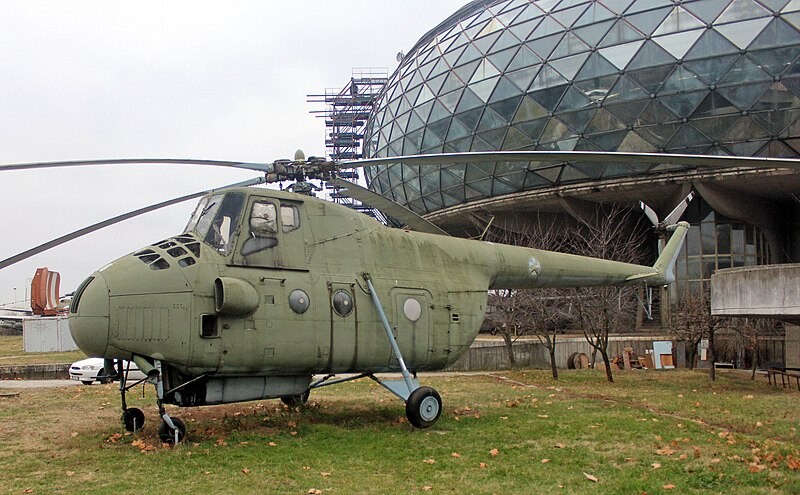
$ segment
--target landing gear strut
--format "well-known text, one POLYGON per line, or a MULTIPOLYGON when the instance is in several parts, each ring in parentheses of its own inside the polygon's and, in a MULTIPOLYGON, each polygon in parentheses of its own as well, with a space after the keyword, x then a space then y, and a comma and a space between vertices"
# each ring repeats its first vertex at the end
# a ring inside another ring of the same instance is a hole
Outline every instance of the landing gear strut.
POLYGON ((126 431, 133 432, 141 431, 145 421, 144 413, 138 408, 128 408, 126 400, 126 395, 127 391, 145 381, 146 379, 139 380, 130 385, 127 384, 129 369, 122 369, 122 362, 118 361, 116 364, 111 360, 107 360, 104 367, 105 375, 109 377, 119 377, 119 387, 121 398, 122 414, 121 418, 126 431))
POLYGON ((179 418, 171 418, 166 411, 164 404, 164 390, 163 375, 160 360, 154 360, 154 371, 149 371, 148 374, 149 379, 154 379, 157 396, 157 403, 160 417, 162 418, 162 423, 159 428, 159 435, 162 441, 169 444, 176 445, 185 438, 186 432, 185 424, 179 418))
POLYGON ((379 316, 386 332, 392 351, 400 367, 403 378, 402 381, 394 380, 382 381, 371 375, 370 377, 406 402, 406 417, 413 426, 421 429, 431 427, 439 418, 442 411, 442 401, 438 392, 430 387, 420 387, 418 381, 412 376, 407 367, 386 316, 375 289, 368 274, 364 275, 373 302, 377 308, 379 316))
MULTIPOLYGON (((164 406, 164 390, 163 375, 160 360, 155 360, 153 364, 135 355, 134 359, 141 370, 145 372, 147 377, 127 386, 128 370, 119 370, 121 402, 123 412, 122 419, 126 431, 135 432, 141 430, 145 421, 144 413, 138 408, 128 408, 126 400, 126 394, 128 390, 145 381, 153 384, 156 390, 159 415, 162 419, 162 423, 159 428, 159 436, 162 442, 175 445, 182 441, 186 434, 186 426, 180 419, 170 417, 164 406)), ((113 363, 106 363, 113 368, 113 363)))

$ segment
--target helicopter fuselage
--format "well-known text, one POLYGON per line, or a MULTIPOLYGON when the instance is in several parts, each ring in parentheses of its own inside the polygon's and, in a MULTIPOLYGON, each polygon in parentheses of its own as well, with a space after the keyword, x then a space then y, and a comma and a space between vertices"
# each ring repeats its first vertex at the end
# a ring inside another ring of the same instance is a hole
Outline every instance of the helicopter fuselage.
POLYGON ((94 273, 76 291, 70 310, 70 326, 76 343, 88 356, 132 360, 146 368, 153 362, 163 362, 167 388, 174 391, 165 398, 180 405, 199 405, 302 394, 308 388, 312 375, 350 373, 367 374, 400 370, 379 313, 382 309, 408 368, 413 372, 444 369, 455 362, 473 342, 483 321, 488 289, 637 283, 643 277, 663 284, 657 269, 563 254, 388 228, 363 214, 339 205, 306 196, 266 189, 242 188, 213 193, 202 199, 185 232, 125 256, 94 273), (372 297, 366 279, 372 282, 379 304, 372 297))

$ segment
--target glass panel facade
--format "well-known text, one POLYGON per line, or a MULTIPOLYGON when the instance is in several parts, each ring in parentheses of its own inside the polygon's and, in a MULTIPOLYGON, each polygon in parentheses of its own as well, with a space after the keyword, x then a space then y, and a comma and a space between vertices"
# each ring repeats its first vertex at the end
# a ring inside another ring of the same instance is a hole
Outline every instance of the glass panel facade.
MULTIPOLYGON (((472 3, 472 10, 437 27, 406 55, 373 110, 368 123, 365 156, 382 157, 404 154, 501 150, 587 150, 800 157, 800 9, 800 0, 512 0, 472 3)), ((650 176, 693 168, 677 165, 530 163, 463 164, 446 167, 406 167, 402 164, 369 168, 366 173, 372 189, 422 214, 484 198, 583 182, 650 176)), ((692 226, 676 267, 679 295, 707 288, 711 274, 719 269, 768 263, 771 257, 763 234, 756 228, 719 215, 698 197, 686 213, 692 226)))
MULTIPOLYGON (((598 0, 592 1, 506 0, 478 3, 431 31, 401 62, 374 109, 367 127, 365 156, 380 157, 404 154, 489 150, 592 150, 778 156, 799 156, 800 126, 793 125, 800 117, 800 12, 797 2, 742 0, 598 0)), ((420 176, 407 179, 416 183, 404 188, 405 174, 392 172, 397 166, 370 168, 366 173, 372 189, 402 202, 413 201, 417 210, 426 213, 474 198, 556 186, 561 183, 656 174, 675 167, 580 167, 567 163, 550 173, 548 181, 535 174, 494 175, 471 164, 462 165, 466 175, 487 174, 468 186, 449 185, 446 192, 419 186, 420 176)), ((438 184, 442 170, 425 168, 423 183, 438 184)), ((738 236, 731 230, 730 243, 738 236)))
POLYGON ((759 229, 727 218, 711 209, 709 205, 701 198, 697 198, 689 205, 684 218, 692 224, 687 239, 676 263, 677 291, 680 299, 690 294, 696 295, 708 289, 711 275, 717 270, 732 267, 768 264, 772 261, 766 240, 759 229))

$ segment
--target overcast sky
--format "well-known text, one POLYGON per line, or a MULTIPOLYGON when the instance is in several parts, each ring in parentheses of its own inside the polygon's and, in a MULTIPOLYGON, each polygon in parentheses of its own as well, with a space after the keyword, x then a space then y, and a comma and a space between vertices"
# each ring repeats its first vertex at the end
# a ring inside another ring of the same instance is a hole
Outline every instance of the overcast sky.
MULTIPOLYGON (((292 157, 298 147, 308 155, 324 155, 325 123, 308 112, 321 107, 306 102, 306 95, 345 85, 354 67, 384 67, 394 71, 397 51, 408 52, 418 38, 468 1, 464 0, 226 1, 5 1, 0 4, 0 164, 78 159, 141 157, 197 158, 265 162, 292 157)), ((149 165, 0 172, 0 210, 2 214, 1 260, 50 239, 123 212, 185 194, 256 177, 256 173, 221 168, 149 165)), ((125 254, 182 231, 194 206, 193 201, 139 217, 74 241, 0 271, 0 303, 23 299, 36 268, 44 265, 62 274, 62 293, 69 292, 96 269, 125 254)))

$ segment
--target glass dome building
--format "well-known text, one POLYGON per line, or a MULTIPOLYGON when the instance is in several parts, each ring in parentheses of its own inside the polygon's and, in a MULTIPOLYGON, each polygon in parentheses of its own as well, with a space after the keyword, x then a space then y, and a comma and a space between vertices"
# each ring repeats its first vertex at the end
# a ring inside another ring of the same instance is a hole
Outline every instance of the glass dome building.
MULTIPOLYGON (((588 150, 794 157, 800 154, 800 0, 479 0, 469 3, 429 32, 405 55, 380 96, 367 124, 364 156, 375 157, 448 152, 503 150, 588 150)), ((682 279, 702 281, 715 268, 767 262, 792 260, 799 242, 788 232, 789 212, 797 210, 791 197, 800 190, 800 174, 784 171, 742 170, 724 172, 677 165, 526 163, 467 164, 423 169, 400 164, 367 170, 370 188, 453 231, 464 225, 464 212, 486 210, 496 214, 525 211, 563 212, 565 200, 634 204, 641 198, 668 212, 689 189, 696 189, 702 198, 688 214, 695 227, 678 272, 682 279), (765 204, 759 211, 740 205, 744 198, 765 204)))

